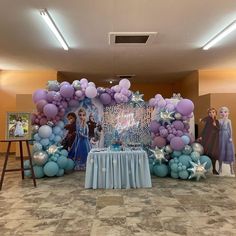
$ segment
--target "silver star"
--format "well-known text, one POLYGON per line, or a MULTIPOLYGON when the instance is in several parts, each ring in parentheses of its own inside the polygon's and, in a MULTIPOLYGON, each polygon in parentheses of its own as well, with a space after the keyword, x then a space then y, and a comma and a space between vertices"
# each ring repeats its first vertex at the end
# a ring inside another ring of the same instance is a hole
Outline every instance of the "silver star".
POLYGON ((49 145, 48 151, 47 149, 48 154, 53 154, 57 152, 59 147, 55 145, 51 145, 50 147, 49 145))
POLYGON ((162 162, 163 161, 167 161, 165 162, 169 161, 165 158, 165 153, 164 148, 160 149, 157 147, 153 150, 154 149, 149 149, 153 154, 153 155, 158 162, 159 160, 160 165, 162 162))
POLYGON ((132 94, 132 99, 131 100, 132 102, 138 104, 136 103, 144 102, 143 98, 141 98, 145 95, 144 94, 140 94, 139 91, 136 91, 136 92, 132 94))
POLYGON ((173 112, 171 112, 167 110, 163 111, 159 111, 161 112, 158 114, 158 121, 162 122, 162 124, 169 123, 167 124, 171 124, 171 121, 176 119, 173 117, 173 116, 175 112, 171 111, 173 112))
POLYGON ((189 179, 193 178, 197 177, 196 178, 198 182, 201 177, 206 178, 205 173, 208 171, 205 168, 205 167, 207 163, 208 162, 206 162, 202 164, 201 164, 199 160, 198 159, 198 163, 197 164, 191 161, 190 162, 193 167, 191 168, 187 168, 189 169, 187 170, 192 172, 190 176, 189 175, 189 179))

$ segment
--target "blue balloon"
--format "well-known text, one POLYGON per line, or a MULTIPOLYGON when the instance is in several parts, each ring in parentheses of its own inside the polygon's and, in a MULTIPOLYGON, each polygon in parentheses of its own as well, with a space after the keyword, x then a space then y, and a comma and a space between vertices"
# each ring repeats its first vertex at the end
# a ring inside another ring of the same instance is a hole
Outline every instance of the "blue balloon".
POLYGON ((178 172, 178 164, 177 163, 173 163, 170 167, 171 168, 171 172, 178 172))
POLYGON ((57 135, 61 132, 61 128, 59 126, 55 126, 53 129, 53 133, 56 135, 57 135))
POLYGON ((43 169, 46 176, 51 177, 56 175, 59 169, 59 168, 56 162, 50 161, 51 162, 47 162, 44 167, 43 169))
POLYGON ((62 140, 61 136, 57 135, 56 135, 54 139, 55 142, 58 143, 62 141, 62 140))
POLYGON ((65 169, 66 172, 69 172, 73 170, 75 165, 73 160, 72 159, 68 159, 66 168, 65 169))
POLYGON ((62 137, 64 136, 64 131, 62 129, 58 135, 62 137))
POLYGON ((32 170, 26 170, 25 169, 24 174, 26 177, 31 177, 32 176, 31 171, 32 170))
POLYGON ((36 178, 40 178, 44 177, 44 173, 43 168, 42 166, 37 166, 37 165, 33 167, 35 176, 36 178))
POLYGON ((201 157, 200 155, 200 163, 202 164, 206 162, 208 163, 205 165, 205 169, 208 170, 212 167, 212 163, 211 159, 207 156, 206 155, 202 155, 201 157))
POLYGON ((200 153, 195 151, 193 151, 190 155, 193 162, 197 162, 200 158, 200 153))
POLYGON ((188 145, 190 143, 190 139, 187 135, 183 135, 182 137, 181 135, 181 138, 185 144, 186 145, 188 145))
POLYGON ((57 173, 57 176, 60 177, 64 175, 64 169, 59 169, 57 173))
POLYGON ((60 152, 60 154, 66 157, 68 156, 68 151, 66 149, 62 149, 60 152))
POLYGON ((61 129, 65 129, 64 128, 65 125, 63 121, 59 121, 57 124, 57 126, 61 128, 61 129))
POLYGON ((172 157, 178 157, 182 154, 181 151, 175 151, 172 153, 172 157))
POLYGON ((179 158, 179 162, 186 166, 187 168, 191 166, 190 161, 191 161, 191 157, 187 155, 181 155, 179 158))
POLYGON ((57 159, 57 163, 58 165, 61 169, 65 169, 67 166, 68 160, 65 156, 61 156, 57 159))
POLYGON ((189 172, 187 170, 183 170, 178 173, 180 178, 183 179, 188 179, 189 175, 189 172))
POLYGON ((168 169, 167 165, 163 164, 156 164, 155 166, 154 164, 153 170, 155 175, 159 177, 166 177, 168 174, 168 169))
POLYGON ((24 169, 26 169, 30 168, 30 164, 29 160, 25 160, 24 163, 24 169))
POLYGON ((171 177, 177 179, 179 178, 178 172, 171 171, 171 177))
POLYGON ((35 141, 40 141, 41 139, 38 133, 36 133, 33 137, 35 141))
POLYGON ((52 134, 49 138, 50 141, 54 141, 55 136, 56 135, 52 133, 52 134))
POLYGON ((50 143, 49 139, 47 138, 43 139, 39 142, 45 147, 48 146, 50 143))
POLYGON ((58 160, 57 155, 56 157, 55 155, 51 157, 51 160, 55 162, 57 162, 57 158, 58 160))
POLYGON ((52 128, 48 125, 44 125, 40 127, 38 131, 39 136, 42 138, 49 138, 52 133, 52 128))

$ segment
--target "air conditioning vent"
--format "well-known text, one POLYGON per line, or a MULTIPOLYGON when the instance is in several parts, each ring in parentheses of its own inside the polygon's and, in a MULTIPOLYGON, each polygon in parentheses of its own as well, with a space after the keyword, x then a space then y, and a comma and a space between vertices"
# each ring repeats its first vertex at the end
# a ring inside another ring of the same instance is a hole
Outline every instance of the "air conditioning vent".
POLYGON ((150 44, 154 42, 157 34, 157 32, 110 32, 109 35, 109 44, 114 45, 133 45, 131 44, 138 45, 145 45, 150 44))

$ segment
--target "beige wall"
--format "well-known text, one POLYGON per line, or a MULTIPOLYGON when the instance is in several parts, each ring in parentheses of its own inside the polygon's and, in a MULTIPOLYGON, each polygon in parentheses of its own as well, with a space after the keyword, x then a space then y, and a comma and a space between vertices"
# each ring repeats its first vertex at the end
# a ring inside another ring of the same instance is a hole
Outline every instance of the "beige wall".
POLYGON ((229 70, 200 70, 199 73, 199 96, 202 95, 212 93, 235 93, 236 91, 236 70, 230 69, 232 70, 227 69, 229 70))
MULTIPOLYGON (((31 98, 32 94, 36 89, 41 88, 45 88, 47 81, 52 80, 57 80, 57 71, 1 71, 0 74, 0 128, 1 126, 0 133, 0 139, 5 138, 6 120, 6 111, 18 111, 24 108, 24 110, 28 110, 31 103, 31 98), (29 96, 23 102, 24 107, 17 108, 16 96, 22 94, 28 94, 29 96)), ((2 145, 0 147, 0 152, 6 151, 6 146, 2 145)), ((12 149, 14 152, 14 147, 12 149)))

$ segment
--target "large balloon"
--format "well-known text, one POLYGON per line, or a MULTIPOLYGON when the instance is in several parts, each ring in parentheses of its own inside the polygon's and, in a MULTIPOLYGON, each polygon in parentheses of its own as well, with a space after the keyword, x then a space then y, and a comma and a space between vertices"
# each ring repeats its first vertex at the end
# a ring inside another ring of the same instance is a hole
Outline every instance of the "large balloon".
POLYGON ((119 83, 120 87, 124 88, 129 89, 131 85, 130 81, 127 79, 122 79, 122 81, 121 79, 119 83))
POLYGON ((181 138, 179 137, 175 137, 171 139, 170 144, 170 145, 173 150, 180 151, 184 148, 185 144, 181 138))
POLYGON ((100 95, 100 100, 103 105, 107 105, 111 103, 111 96, 107 93, 106 92, 100 95))
POLYGON ((56 105, 52 104, 48 104, 44 106, 43 110, 44 114, 48 117, 46 118, 53 118, 57 115, 58 111, 58 109, 56 105))
POLYGON ((190 115, 193 111, 194 109, 194 105, 192 101, 188 99, 183 99, 179 101, 176 107, 176 110, 183 115, 186 116, 190 115))
POLYGON ((73 96, 75 91, 73 87, 72 86, 68 84, 64 84, 60 89, 60 93, 63 97, 68 98, 74 97, 73 96))
POLYGON ((43 169, 46 176, 50 177, 55 176, 58 172, 59 168, 57 164, 58 163, 52 162, 54 161, 50 161, 46 163, 43 169))
POLYGON ((46 100, 42 99, 43 100, 39 100, 36 105, 37 110, 40 112, 42 112, 45 105, 49 104, 48 103, 46 100))
POLYGON ((96 97, 97 93, 97 89, 96 88, 92 86, 88 86, 85 91, 85 95, 89 98, 93 98, 96 97))
POLYGON ((52 128, 51 127, 47 125, 44 125, 40 127, 38 131, 38 135, 42 138, 49 138, 51 136, 52 132, 52 128))
POLYGON ((46 100, 47 96, 47 91, 42 89, 40 89, 36 90, 33 94, 33 99, 34 103, 36 103, 41 100, 46 100))
POLYGON ((153 141, 153 146, 160 148, 164 147, 166 144, 166 139, 160 136, 156 137, 155 137, 153 141))
POLYGON ((150 127, 150 131, 154 133, 157 133, 161 125, 155 120, 152 120, 149 126, 150 127))
POLYGON ((34 163, 39 166, 41 166, 45 164, 48 160, 48 154, 44 151, 38 151, 34 153, 32 158, 34 163))

